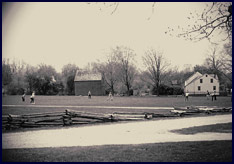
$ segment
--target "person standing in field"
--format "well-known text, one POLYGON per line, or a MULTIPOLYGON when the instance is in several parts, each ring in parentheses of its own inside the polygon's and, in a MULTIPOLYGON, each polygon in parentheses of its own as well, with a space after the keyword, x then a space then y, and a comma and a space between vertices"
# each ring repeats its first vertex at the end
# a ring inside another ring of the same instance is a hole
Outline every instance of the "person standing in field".
POLYGON ((214 97, 214 93, 209 94, 211 95, 211 98, 213 102, 214 97))
POLYGON ((30 102, 31 104, 35 104, 35 91, 33 91, 31 96, 30 99, 31 101, 30 102))
POLYGON ((107 102, 109 100, 113 101, 112 91, 111 93, 110 91, 108 97, 107 102))
POLYGON ((212 96, 212 102, 213 100, 217 100, 216 97, 216 91, 213 92, 211 98, 212 96))
POLYGON ((188 101, 189 92, 187 91, 185 94, 185 101, 188 101))
POLYGON ((25 91, 22 96, 22 100, 24 103, 25 99, 25 91))
POLYGON ((217 94, 216 96, 216 91, 214 91, 214 100, 218 100, 216 98, 217 94))
POLYGON ((91 92, 89 90, 88 94, 88 98, 91 99, 91 92))
POLYGON ((207 89, 207 94, 206 95, 208 101, 210 94, 208 90, 207 89))

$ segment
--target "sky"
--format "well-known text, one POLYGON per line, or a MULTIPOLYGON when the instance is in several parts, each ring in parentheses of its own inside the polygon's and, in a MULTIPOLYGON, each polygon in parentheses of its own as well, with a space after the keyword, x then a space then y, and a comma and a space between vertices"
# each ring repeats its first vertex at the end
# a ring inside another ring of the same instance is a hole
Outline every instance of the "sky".
POLYGON ((196 43, 165 34, 168 27, 182 26, 187 24, 187 15, 195 10, 199 12, 205 7, 203 2, 196 3, 188 2, 161 2, 155 4, 154 12, 152 12, 152 2, 121 2, 115 12, 111 14, 114 8, 104 6, 103 3, 93 3, 89 4, 82 2, 9 2, 3 5, 2 36, 2 58, 8 58, 12 60, 20 60, 34 66, 42 63, 53 66, 59 73, 65 64, 75 64, 81 68, 85 67, 89 62, 104 61, 110 49, 121 45, 130 47, 137 54, 136 59, 136 64, 142 71, 145 68, 142 61, 142 57, 147 49, 152 48, 163 50, 163 56, 170 62, 172 66, 176 66, 179 70, 184 68, 186 65, 195 66, 203 63, 211 44, 206 40, 196 43))

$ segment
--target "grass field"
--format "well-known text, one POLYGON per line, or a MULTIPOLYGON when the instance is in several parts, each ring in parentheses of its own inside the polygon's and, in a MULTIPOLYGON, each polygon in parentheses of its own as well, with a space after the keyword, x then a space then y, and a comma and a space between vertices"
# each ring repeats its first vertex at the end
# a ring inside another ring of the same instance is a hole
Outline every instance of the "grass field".
POLYGON ((178 106, 183 107, 192 105, 197 106, 211 106, 228 107, 232 107, 231 97, 217 97, 217 101, 211 101, 211 99, 207 100, 206 97, 189 97, 189 101, 187 102, 184 101, 184 97, 133 97, 135 96, 129 97, 114 97, 114 101, 106 101, 108 97, 102 96, 93 96, 92 99, 88 99, 87 96, 36 96, 36 105, 45 105, 56 106, 54 107, 27 107, 27 105, 30 105, 29 100, 29 96, 26 97, 26 102, 21 102, 21 96, 4 96, 2 99, 2 105, 25 105, 22 107, 2 107, 2 114, 23 114, 44 112, 59 111, 63 111, 66 109, 71 108, 76 110, 92 112, 101 113, 112 113, 117 111, 122 112, 122 111, 129 112, 148 112, 161 113, 168 112, 168 110, 163 110, 157 109, 159 110, 137 109, 105 109, 101 107, 99 108, 92 108, 92 106, 106 106, 129 107, 169 107, 178 106), (76 108, 73 106, 90 106, 90 108, 76 108), (70 106, 68 107, 55 107, 57 106, 70 106))
POLYGON ((177 130, 172 130, 171 132, 183 134, 193 134, 205 132, 210 132, 227 133, 232 133, 232 123, 224 123, 222 124, 218 124, 202 126, 189 128, 185 128, 177 130))
POLYGON ((134 145, 111 145, 101 146, 79 147, 72 147, 50 148, 26 149, 7 149, 2 151, 3 162, 232 162, 232 141, 205 141, 203 142, 183 142, 161 143, 150 144, 134 145))
MULTIPOLYGON (((217 101, 211 101, 211 97, 208 101, 205 97, 189 97, 189 101, 187 102, 184 101, 184 97, 178 96, 180 97, 168 97, 164 96, 160 97, 153 96, 151 97, 137 97, 133 96, 129 97, 114 97, 114 101, 106 101, 108 97, 102 96, 93 96, 92 99, 88 99, 87 96, 36 96, 36 104, 41 105, 78 105, 82 106, 80 105, 101 106, 99 105, 108 106, 144 106, 153 107, 157 106, 162 107, 180 106, 197 105, 204 106, 202 105, 211 106, 231 106, 232 102, 231 101, 231 97, 217 97, 217 101)), ((29 97, 31 96, 26 96, 26 102, 22 102, 21 100, 21 96, 3 96, 2 99, 2 103, 3 105, 8 104, 18 104, 23 105, 30 104, 29 101, 29 97)))

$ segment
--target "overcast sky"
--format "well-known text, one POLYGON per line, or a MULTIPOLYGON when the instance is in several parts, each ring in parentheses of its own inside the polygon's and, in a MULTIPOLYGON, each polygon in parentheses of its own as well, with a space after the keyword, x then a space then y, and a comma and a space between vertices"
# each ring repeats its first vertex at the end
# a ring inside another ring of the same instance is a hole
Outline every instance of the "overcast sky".
POLYGON ((152 15, 152 2, 148 3, 138 2, 139 3, 127 2, 120 3, 116 11, 112 14, 113 8, 107 8, 95 3, 89 5, 81 2, 72 2, 68 3, 62 2, 14 2, 3 5, 2 40, 2 54, 3 58, 22 60, 31 65, 35 66, 41 63, 52 65, 59 73, 64 65, 69 63, 74 64, 81 68, 85 66, 89 62, 94 62, 98 59, 102 61, 110 48, 120 45, 128 46, 134 50, 137 55, 136 59, 138 67, 143 69, 142 57, 145 50, 152 47, 163 50, 165 56, 173 65, 183 69, 185 64, 190 64, 193 66, 197 64, 202 64, 206 56, 207 51, 209 48, 209 42, 205 40, 197 43, 187 41, 165 34, 166 28, 181 25, 186 25, 189 13, 195 10, 199 12, 203 9, 205 3, 177 2, 156 3, 154 11, 152 15))

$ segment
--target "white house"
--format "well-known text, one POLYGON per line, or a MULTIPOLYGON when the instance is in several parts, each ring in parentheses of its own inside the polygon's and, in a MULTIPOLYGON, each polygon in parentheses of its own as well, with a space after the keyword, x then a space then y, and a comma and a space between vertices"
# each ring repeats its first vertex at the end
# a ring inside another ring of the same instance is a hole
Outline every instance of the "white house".
POLYGON ((187 92, 191 94, 206 94, 208 90, 210 94, 211 93, 216 93, 216 95, 219 95, 219 81, 217 76, 213 74, 202 74, 198 72, 196 72, 185 81, 184 92, 187 92))

